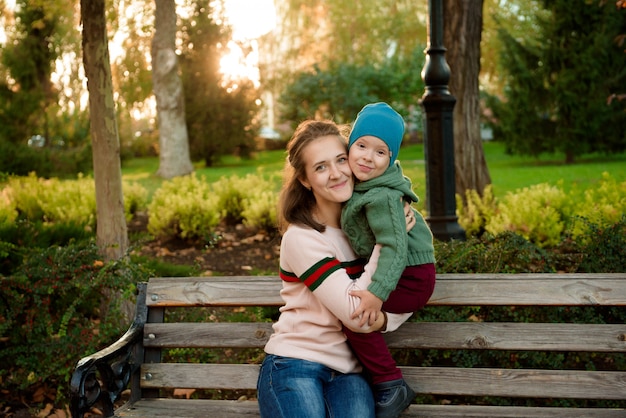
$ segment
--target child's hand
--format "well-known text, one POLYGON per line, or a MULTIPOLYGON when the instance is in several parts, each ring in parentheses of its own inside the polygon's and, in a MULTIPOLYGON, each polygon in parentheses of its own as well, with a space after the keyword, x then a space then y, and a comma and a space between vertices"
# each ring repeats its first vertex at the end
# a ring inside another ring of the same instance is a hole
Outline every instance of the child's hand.
POLYGON ((359 323, 359 328, 368 323, 370 326, 374 324, 379 315, 382 315, 381 310, 383 301, 368 290, 352 290, 349 295, 361 298, 360 299, 360 303, 352 315, 352 320, 360 316, 362 317, 359 323))
POLYGON ((406 231, 409 232, 413 227, 416 223, 416 220, 415 215, 412 208, 409 203, 405 201, 404 204, 404 210, 406 225, 406 231))

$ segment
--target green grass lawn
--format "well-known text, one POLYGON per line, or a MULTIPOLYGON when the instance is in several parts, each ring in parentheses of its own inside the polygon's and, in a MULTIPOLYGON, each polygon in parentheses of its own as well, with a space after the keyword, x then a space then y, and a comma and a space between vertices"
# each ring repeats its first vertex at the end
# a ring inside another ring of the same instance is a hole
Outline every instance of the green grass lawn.
MULTIPOLYGON (((575 188, 582 190, 593 187, 601 178, 603 172, 607 172, 619 182, 626 181, 626 153, 616 154, 610 156, 588 155, 579 158, 577 163, 569 165, 564 164, 564 155, 547 155, 536 158, 505 155, 503 143, 493 142, 484 142, 484 150, 491 177, 495 196, 501 197, 510 192, 539 183, 548 183, 552 185, 562 184, 564 190, 569 191, 575 188)), ((280 176, 284 166, 285 154, 284 150, 257 152, 251 160, 227 155, 217 166, 207 168, 202 165, 196 165, 196 174, 211 183, 225 176, 235 176, 243 177, 251 173, 260 173, 266 176, 276 175, 278 189, 280 185, 280 176)), ((160 186, 163 180, 155 175, 158 168, 158 158, 141 158, 122 162, 123 179, 139 182, 152 193, 160 186)), ((399 159, 406 175, 412 179, 415 191, 421 198, 425 198, 425 168, 423 148, 422 144, 414 144, 402 147, 399 159)))
POLYGON ((503 143, 485 143, 485 153, 492 180, 493 185, 496 196, 502 195, 507 192, 541 183, 548 183, 554 185, 560 182, 566 191, 576 188, 583 190, 594 187, 601 178, 604 171, 620 182, 626 181, 626 153, 616 154, 608 156, 595 154, 582 156, 573 164, 564 164, 564 155, 545 155, 537 159, 528 157, 511 156, 505 154, 503 143))

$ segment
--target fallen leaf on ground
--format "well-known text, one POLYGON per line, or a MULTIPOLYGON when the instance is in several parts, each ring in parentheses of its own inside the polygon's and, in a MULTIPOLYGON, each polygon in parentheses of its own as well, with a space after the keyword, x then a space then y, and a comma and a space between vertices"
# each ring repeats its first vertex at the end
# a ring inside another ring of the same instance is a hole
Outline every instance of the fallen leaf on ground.
POLYGON ((190 399, 190 397, 195 391, 195 389, 174 389, 173 395, 176 397, 183 397, 183 395, 186 399, 190 399))
POLYGON ((49 403, 48 403, 43 410, 40 411, 37 415, 38 418, 44 418, 48 416, 52 410, 53 409, 53 405, 49 403))

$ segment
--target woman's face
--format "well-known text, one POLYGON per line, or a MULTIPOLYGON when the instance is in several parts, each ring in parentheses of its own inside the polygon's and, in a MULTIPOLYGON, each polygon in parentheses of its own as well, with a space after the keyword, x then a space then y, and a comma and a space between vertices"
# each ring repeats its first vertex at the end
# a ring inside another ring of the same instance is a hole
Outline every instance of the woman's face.
POLYGON ((348 200, 353 192, 354 182, 351 169, 348 163, 348 156, 345 143, 340 136, 331 135, 318 138, 309 144, 303 151, 305 166, 306 178, 301 180, 302 184, 313 192, 319 206, 325 202, 342 203, 348 200))

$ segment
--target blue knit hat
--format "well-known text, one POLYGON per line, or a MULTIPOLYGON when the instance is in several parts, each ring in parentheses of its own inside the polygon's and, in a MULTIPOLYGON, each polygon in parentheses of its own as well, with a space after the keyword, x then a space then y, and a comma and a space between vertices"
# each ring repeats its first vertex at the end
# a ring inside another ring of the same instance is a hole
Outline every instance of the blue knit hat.
POLYGON ((387 145, 391 153, 390 166, 394 163, 398 155, 405 128, 404 121, 400 114, 398 113, 386 103, 382 102, 367 104, 358 114, 350 132, 348 147, 350 148, 358 138, 368 135, 374 136, 384 141, 387 145))

